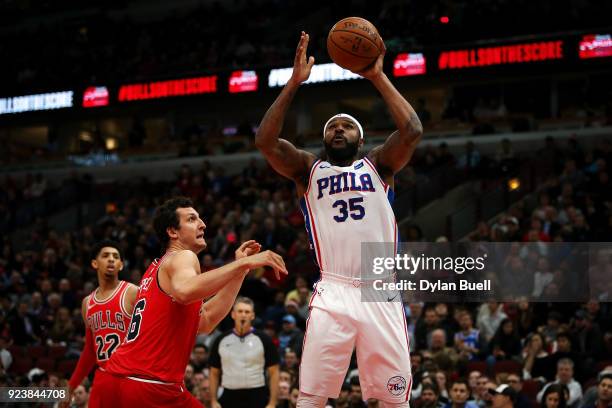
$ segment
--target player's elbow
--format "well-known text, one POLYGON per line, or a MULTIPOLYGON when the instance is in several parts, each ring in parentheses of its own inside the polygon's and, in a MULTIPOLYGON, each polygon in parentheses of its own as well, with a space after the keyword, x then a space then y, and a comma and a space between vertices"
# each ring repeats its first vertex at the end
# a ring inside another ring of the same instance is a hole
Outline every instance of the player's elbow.
POLYGON ((270 145, 270 143, 266 142, 263 136, 257 134, 255 138, 255 145, 257 149, 261 151, 265 151, 269 149, 270 145))
POLYGON ((418 120, 416 121, 411 121, 408 125, 408 131, 410 135, 412 140, 417 141, 418 141, 422 138, 423 132, 423 128, 422 123, 418 120))
POLYGON ((194 292, 187 287, 178 287, 173 290, 172 296, 175 301, 180 304, 185 305, 192 303, 196 300, 194 292))

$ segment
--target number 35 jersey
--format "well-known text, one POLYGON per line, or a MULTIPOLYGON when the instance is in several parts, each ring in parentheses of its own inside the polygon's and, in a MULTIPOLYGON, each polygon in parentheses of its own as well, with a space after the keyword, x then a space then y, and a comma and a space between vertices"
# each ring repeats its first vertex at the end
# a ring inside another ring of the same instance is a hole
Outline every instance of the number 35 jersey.
POLYGON ((394 256, 397 244, 397 225, 391 205, 394 198, 394 191, 382 179, 369 159, 365 157, 346 167, 335 166, 325 161, 317 160, 311 169, 307 190, 300 202, 301 209, 305 219, 306 228, 317 263, 323 275, 327 273, 352 278, 365 278, 361 273, 361 261, 362 243, 388 243, 382 256, 394 256))
POLYGON ((104 300, 98 300, 96 296, 97 290, 93 291, 88 298, 86 306, 86 317, 89 329, 92 331, 96 355, 97 365, 104 368, 111 356, 118 348, 125 337, 130 323, 131 317, 125 310, 124 305, 124 298, 126 294, 129 283, 124 281, 120 281, 112 294, 104 300))
POLYGON ((196 302, 186 305, 180 304, 162 290, 159 285, 158 272, 168 255, 159 260, 155 260, 148 268, 141 281, 128 332, 123 343, 105 367, 106 371, 116 375, 179 384, 183 382, 184 372, 196 339, 202 302, 196 302))

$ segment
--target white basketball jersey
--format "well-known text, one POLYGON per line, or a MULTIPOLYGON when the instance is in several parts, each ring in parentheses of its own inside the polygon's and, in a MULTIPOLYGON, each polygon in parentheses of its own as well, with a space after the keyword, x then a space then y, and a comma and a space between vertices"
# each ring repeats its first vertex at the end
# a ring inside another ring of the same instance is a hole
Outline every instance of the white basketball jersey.
POLYGON ((327 273, 353 278, 361 278, 361 242, 395 243, 397 247, 397 225, 391 205, 394 197, 393 190, 382 180, 369 158, 354 161, 349 167, 332 166, 329 162, 317 160, 311 169, 307 190, 300 202, 311 244, 319 267, 323 275, 327 273))

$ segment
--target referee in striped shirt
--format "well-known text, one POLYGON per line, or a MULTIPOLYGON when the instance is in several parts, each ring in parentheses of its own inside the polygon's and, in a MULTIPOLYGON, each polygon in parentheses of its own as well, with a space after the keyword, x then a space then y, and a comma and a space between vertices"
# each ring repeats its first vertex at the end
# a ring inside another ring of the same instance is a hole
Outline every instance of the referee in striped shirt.
POLYGON ((234 321, 234 329, 218 337, 213 344, 209 358, 210 370, 210 389, 212 398, 211 403, 212 408, 275 408, 277 403, 277 397, 279 378, 279 354, 270 337, 264 333, 251 327, 255 317, 253 300, 245 297, 239 297, 236 301, 231 312, 231 316, 234 321), (217 400, 219 385, 223 385, 223 395, 217 400), (268 387, 266 387, 266 371, 268 376, 268 387))

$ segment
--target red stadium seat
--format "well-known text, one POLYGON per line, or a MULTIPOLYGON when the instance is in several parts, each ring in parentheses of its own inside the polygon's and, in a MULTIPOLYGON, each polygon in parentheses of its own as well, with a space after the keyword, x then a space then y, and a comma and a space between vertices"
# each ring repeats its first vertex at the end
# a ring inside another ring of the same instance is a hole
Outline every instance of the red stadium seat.
POLYGON ((66 349, 68 349, 64 346, 50 346, 48 349, 48 356, 53 358, 57 360, 63 359, 65 357, 66 349))
POLYGON ((46 357, 47 353, 47 347, 43 346, 31 346, 26 349, 27 356, 28 356, 34 359, 37 359, 42 357, 46 357))
POLYGON ((601 361, 597 363, 596 368, 598 373, 605 369, 605 367, 610 366, 612 366, 612 360, 608 360, 604 361, 601 361))
POLYGON ((41 369, 48 373, 54 371, 55 371, 56 361, 56 359, 48 357, 40 357, 42 358, 38 358, 36 362, 33 366, 41 369))
POLYGON ((468 374, 473 371, 478 371, 481 373, 485 374, 488 372, 487 363, 483 361, 471 361, 467 363, 467 370, 468 374))
POLYGON ((57 371, 67 376, 70 376, 74 370, 77 364, 78 360, 61 360, 57 365, 57 371))
POLYGON ((522 365, 514 360, 506 360, 502 361, 497 361, 494 366, 494 374, 504 373, 508 373, 521 374, 522 370, 522 365))
POLYGON ((531 400, 535 401, 536 399, 537 394, 540 390, 541 386, 540 382, 530 379, 529 380, 525 380, 523 383, 522 390, 521 392, 525 395, 531 400))
POLYGON ((24 351, 25 348, 21 346, 13 345, 12 345, 8 347, 8 350, 14 358, 20 357, 24 356, 25 352, 24 351))
POLYGON ((32 363, 32 359, 29 357, 19 356, 21 357, 14 358, 13 362, 9 368, 8 372, 20 375, 22 375, 28 372, 33 367, 32 363))

